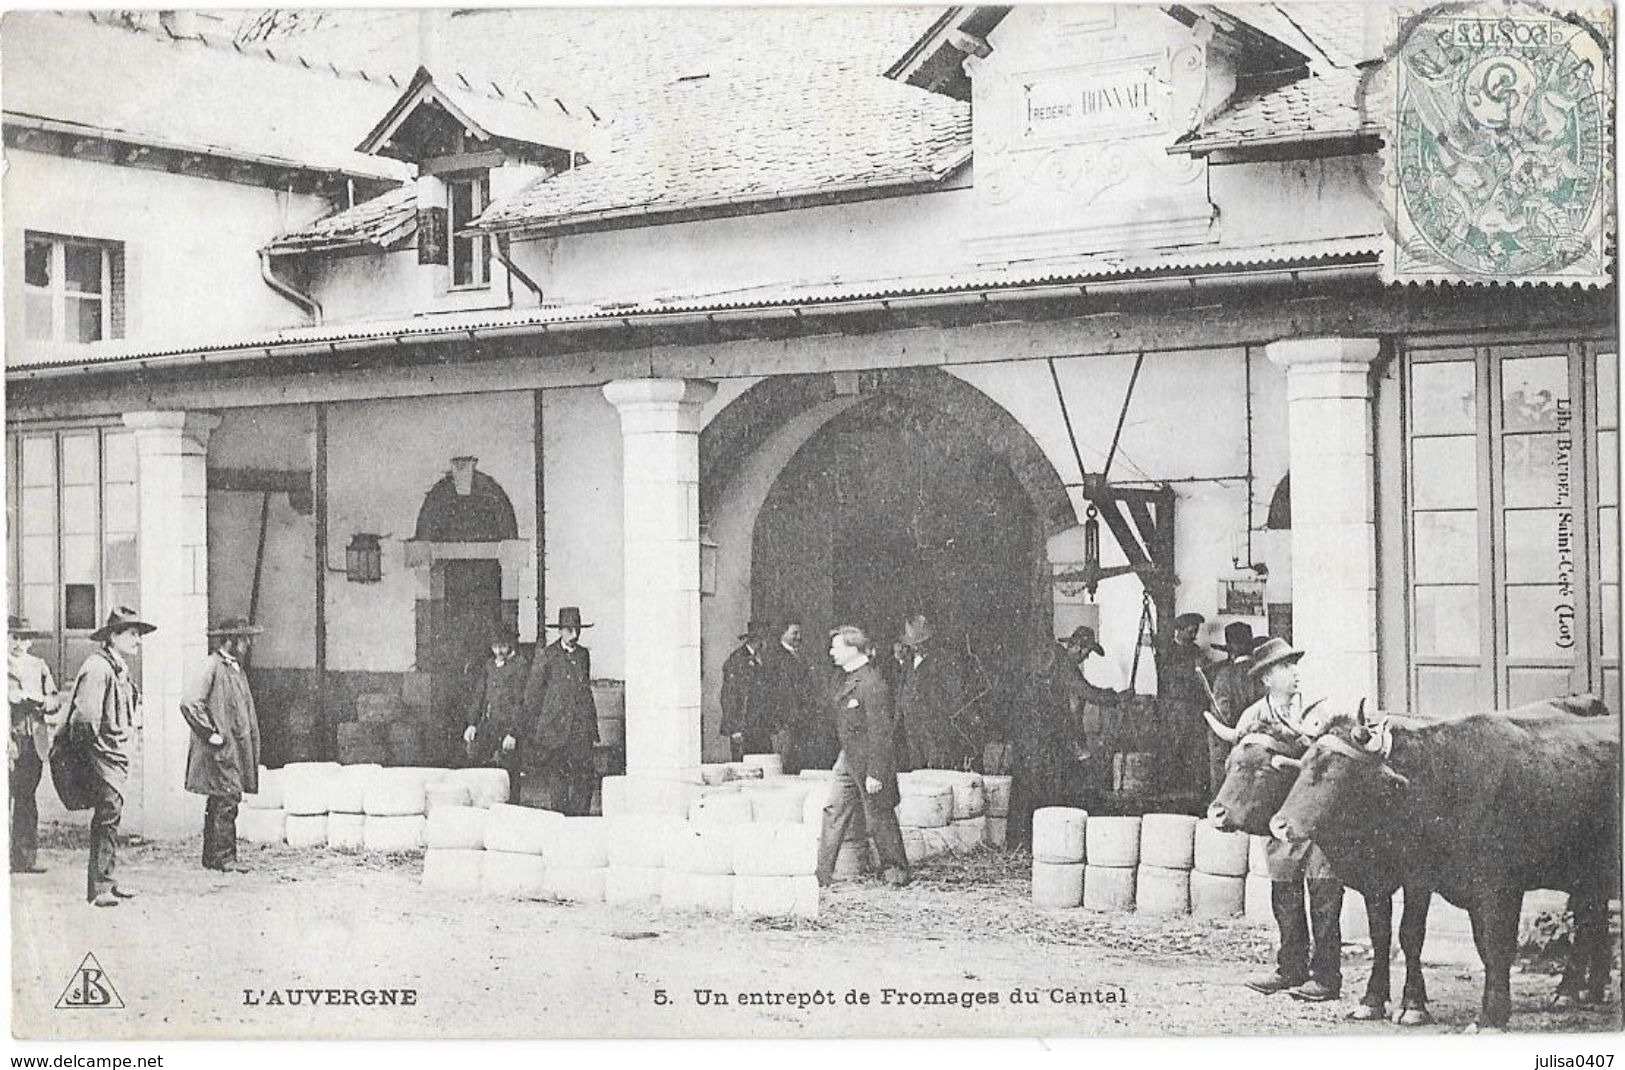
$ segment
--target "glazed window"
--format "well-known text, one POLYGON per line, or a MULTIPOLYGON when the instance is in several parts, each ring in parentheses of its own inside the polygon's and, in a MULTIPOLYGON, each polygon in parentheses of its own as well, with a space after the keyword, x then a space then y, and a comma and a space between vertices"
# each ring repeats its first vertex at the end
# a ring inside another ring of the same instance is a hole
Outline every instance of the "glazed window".
POLYGON ((488 179, 483 175, 475 177, 447 179, 452 280, 452 288, 481 288, 489 284, 489 239, 482 235, 464 235, 459 233, 483 211, 488 202, 488 179))
POLYGON ((121 244, 33 232, 24 233, 24 334, 28 340, 85 344, 123 336, 123 307, 124 259, 121 244))

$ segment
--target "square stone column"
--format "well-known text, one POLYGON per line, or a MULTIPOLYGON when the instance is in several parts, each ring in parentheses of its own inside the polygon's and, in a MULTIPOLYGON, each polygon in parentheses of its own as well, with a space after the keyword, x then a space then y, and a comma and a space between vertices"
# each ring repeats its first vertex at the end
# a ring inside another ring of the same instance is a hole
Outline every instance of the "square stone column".
POLYGON ((123 422, 134 430, 138 456, 140 615, 158 628, 143 641, 141 656, 142 711, 140 781, 128 787, 141 795, 142 835, 152 838, 173 838, 197 834, 201 828, 203 797, 185 793, 184 783, 190 731, 180 713, 180 701, 189 674, 197 672, 207 652, 208 603, 206 454, 208 438, 221 419, 213 414, 175 411, 126 412, 123 422))
POLYGON ((1267 346, 1269 359, 1286 370, 1288 382, 1294 646, 1307 652, 1301 668, 1304 693, 1310 699, 1333 695, 1352 697, 1377 696, 1377 600, 1373 417, 1370 371, 1381 347, 1375 338, 1286 339, 1267 346))
POLYGON ((699 437, 702 407, 716 391, 708 380, 652 379, 617 380, 604 386, 604 394, 619 412, 623 436, 626 701, 627 775, 667 778, 698 766, 701 756, 699 437))

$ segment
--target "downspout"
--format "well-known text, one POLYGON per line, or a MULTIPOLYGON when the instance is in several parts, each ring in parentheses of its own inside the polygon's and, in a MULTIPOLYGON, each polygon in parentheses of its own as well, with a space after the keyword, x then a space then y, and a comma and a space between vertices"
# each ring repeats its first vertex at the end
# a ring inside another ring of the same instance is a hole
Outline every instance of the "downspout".
POLYGON ((495 236, 494 243, 498 260, 503 264, 510 277, 517 279, 536 296, 539 305, 545 305, 545 298, 542 288, 526 273, 515 265, 511 257, 509 236, 503 232, 495 236))
POLYGON ((313 325, 322 322, 322 307, 317 300, 293 287, 290 283, 275 274, 272 264, 272 251, 268 248, 262 248, 259 252, 260 257, 262 280, 277 294, 295 305, 310 318, 313 325))

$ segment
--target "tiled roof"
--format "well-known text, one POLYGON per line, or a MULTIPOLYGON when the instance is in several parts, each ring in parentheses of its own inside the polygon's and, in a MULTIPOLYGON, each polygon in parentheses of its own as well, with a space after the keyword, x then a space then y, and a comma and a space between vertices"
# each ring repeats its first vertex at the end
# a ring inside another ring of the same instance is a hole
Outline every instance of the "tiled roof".
POLYGON ((4 112, 8 118, 43 119, 135 142, 252 159, 271 159, 317 169, 399 180, 411 172, 404 164, 353 152, 356 143, 399 94, 399 85, 273 57, 262 49, 239 49, 133 30, 83 13, 7 12, 0 44, 4 112))
POLYGON ((275 253, 309 252, 361 247, 390 248, 415 232, 416 222, 415 184, 407 183, 383 194, 322 218, 300 229, 279 237, 268 247, 275 253))
POLYGON ((1318 68, 1284 85, 1259 90, 1236 99, 1229 108, 1177 143, 1174 151, 1202 153, 1218 149, 1281 143, 1295 143, 1378 133, 1377 128, 1366 120, 1359 103, 1364 71, 1350 68, 1318 68))
POLYGON ((1280 3, 1273 6, 1307 35, 1331 64, 1340 67, 1350 67, 1382 57, 1379 49, 1373 45, 1380 35, 1368 33, 1370 20, 1388 19, 1390 10, 1386 5, 1338 2, 1280 3))

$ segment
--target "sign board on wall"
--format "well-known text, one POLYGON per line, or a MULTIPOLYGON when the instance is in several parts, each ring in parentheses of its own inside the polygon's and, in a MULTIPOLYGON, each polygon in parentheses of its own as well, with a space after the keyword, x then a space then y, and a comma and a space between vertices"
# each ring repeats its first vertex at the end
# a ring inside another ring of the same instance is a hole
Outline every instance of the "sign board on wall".
POLYGON ((1113 138, 1133 138, 1161 132, 1169 112, 1169 85, 1158 74, 1158 57, 1147 55, 1101 67, 1038 72, 1020 80, 1018 127, 1022 141, 1034 143, 1059 142, 1078 144, 1113 138))

